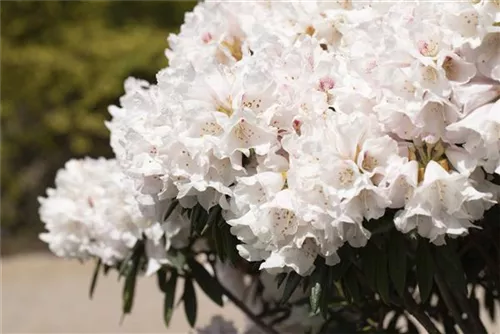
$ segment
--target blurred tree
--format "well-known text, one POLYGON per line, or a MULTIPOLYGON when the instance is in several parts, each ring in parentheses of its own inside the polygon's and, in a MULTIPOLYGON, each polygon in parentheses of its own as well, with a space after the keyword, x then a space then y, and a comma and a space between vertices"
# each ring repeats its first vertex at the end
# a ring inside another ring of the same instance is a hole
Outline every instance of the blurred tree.
POLYGON ((1 25, 1 119, 2 123, 1 174, 2 193, 1 200, 1 218, 2 254, 12 252, 14 248, 39 246, 36 236, 43 227, 38 218, 38 196, 44 195, 46 187, 53 186, 55 173, 70 157, 94 156, 113 156, 108 142, 108 133, 103 120, 108 119, 107 106, 115 103, 123 93, 123 80, 130 75, 153 81, 156 72, 168 64, 164 54, 167 33, 177 31, 183 21, 185 11, 192 9, 195 2, 151 1, 147 2, 115 1, 17 1, 1 3, 0 21, 1 25))

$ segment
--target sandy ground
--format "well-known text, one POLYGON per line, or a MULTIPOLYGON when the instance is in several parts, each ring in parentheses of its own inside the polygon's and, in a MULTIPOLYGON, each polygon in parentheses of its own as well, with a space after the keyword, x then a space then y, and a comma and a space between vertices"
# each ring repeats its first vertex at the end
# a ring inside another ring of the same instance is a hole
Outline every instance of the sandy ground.
MULTIPOLYGON (((162 319, 163 299, 158 290, 155 277, 139 279, 132 314, 128 315, 120 326, 121 310, 121 283, 117 282, 117 276, 115 272, 100 277, 92 301, 88 297, 88 289, 93 270, 93 263, 81 264, 76 261, 65 261, 49 254, 39 253, 2 258, 1 328, 3 333, 179 333, 191 333, 185 317, 182 303, 174 312, 170 327, 166 329, 162 319)), ((223 310, 198 291, 198 315, 197 328, 210 322, 212 315, 220 314, 238 325, 245 323, 245 315, 231 305, 226 305, 223 310)))
MULTIPOLYGON (((24 255, 1 258, 2 279, 1 286, 1 325, 2 333, 171 333, 192 333, 185 317, 182 304, 175 310, 170 327, 166 330, 162 318, 163 298, 159 292, 154 277, 139 279, 132 314, 128 315, 120 326, 121 310, 121 283, 117 282, 116 272, 111 273, 106 277, 101 275, 92 301, 88 297, 88 290, 94 263, 81 264, 76 261, 66 261, 46 253, 33 253, 24 255)), ((209 323, 212 316, 218 314, 231 321, 238 327, 242 329, 246 316, 229 303, 222 309, 212 302, 198 289, 198 316, 197 327, 201 327, 209 323)), ((489 334, 500 334, 500 324, 492 324, 485 312, 482 312, 481 317, 488 329, 489 334)), ((500 318, 500 307, 497 307, 497 319, 500 318)))

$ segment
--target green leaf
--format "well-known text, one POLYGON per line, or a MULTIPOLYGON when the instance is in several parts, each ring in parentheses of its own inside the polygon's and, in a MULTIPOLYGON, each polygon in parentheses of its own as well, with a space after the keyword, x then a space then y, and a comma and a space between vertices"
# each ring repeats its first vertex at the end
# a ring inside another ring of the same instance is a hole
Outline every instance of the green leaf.
POLYGON ((465 275, 459 255, 455 249, 449 243, 446 245, 435 247, 434 256, 437 268, 439 268, 443 275, 447 284, 452 290, 460 293, 466 296, 467 294, 467 289, 465 275))
POLYGON ((109 271, 112 267, 108 265, 104 264, 103 267, 103 272, 106 277, 109 271))
POLYGON ((488 316, 489 315, 491 320, 493 321, 495 318, 495 300, 492 292, 487 290, 485 290, 485 307, 488 312, 488 316))
POLYGON ((89 298, 92 299, 93 295, 96 285, 99 272, 101 267, 101 263, 102 263, 101 259, 98 259, 96 263, 96 265, 93 274, 89 291, 89 298))
POLYGON ((177 271, 172 271, 169 279, 164 286, 164 291, 165 295, 164 300, 164 321, 166 326, 168 327, 173 313, 174 307, 175 293, 177 282, 178 276, 177 271))
POLYGON ((200 287, 214 302, 220 306, 223 306, 223 302, 222 297, 223 293, 218 281, 212 276, 208 272, 203 266, 194 259, 188 260, 188 264, 192 271, 192 275, 200 287))
POLYGON ((133 304, 134 298, 138 266, 137 265, 135 260, 134 258, 134 263, 131 267, 131 270, 128 272, 126 277, 122 295, 123 303, 123 314, 127 314, 131 312, 133 304))
POLYGON ((293 271, 288 274, 288 275, 283 294, 281 299, 280 304, 283 304, 287 302, 290 298, 300 283, 302 279, 302 276, 293 271))
POLYGON ((166 277, 167 273, 165 269, 165 268, 161 267, 156 273, 158 286, 161 291, 164 292, 165 292, 166 281, 166 277))
POLYGON ((120 280, 120 278, 127 275, 127 271, 128 271, 131 264, 131 261, 135 253, 136 247, 137 249, 137 243, 135 247, 134 245, 134 248, 120 264, 118 275, 118 280, 120 280))
POLYGON ((434 268, 434 264, 431 253, 428 241, 424 238, 420 238, 418 244, 416 256, 416 275, 422 304, 426 302, 430 295, 432 288, 433 284, 434 268))
POLYGON ((351 298, 352 302, 357 303, 361 300, 361 294, 357 276, 354 268, 351 266, 347 271, 342 281, 344 286, 348 292, 351 298))
POLYGON ((216 253, 221 261, 224 262, 226 261, 227 255, 225 251, 225 245, 224 243, 225 239, 222 233, 221 229, 219 229, 215 223, 213 223, 212 230, 212 239, 214 243, 216 253))
POLYGON ((230 263, 234 264, 238 262, 239 258, 239 256, 238 252, 236 248, 237 243, 236 242, 236 238, 231 234, 229 226, 224 222, 225 226, 222 227, 222 232, 224 240, 224 251, 226 255, 230 262, 230 263))
POLYGON ((176 208, 178 204, 178 200, 176 199, 172 201, 172 202, 167 209, 163 217, 163 222, 165 222, 169 217, 175 209, 176 208))
POLYGON ((389 280, 387 260, 387 254, 383 249, 378 255, 377 261, 376 276, 376 284, 377 290, 383 302, 390 305, 389 288, 389 280))
POLYGON ((285 273, 281 273, 276 276, 277 288, 279 289, 287 276, 287 274, 285 273))
POLYGON ((216 224, 216 222, 220 219, 221 213, 221 208, 218 204, 217 206, 212 207, 209 211, 208 217, 206 223, 206 224, 201 232, 201 235, 204 235, 207 230, 212 226, 216 224))
POLYGON ((388 245, 388 261, 389 275, 397 293, 402 297, 403 297, 405 290, 406 281, 407 265, 406 244, 404 235, 398 231, 394 230, 389 240, 388 245))
POLYGON ((191 215, 191 220, 192 224, 193 232, 200 236, 202 235, 202 232, 205 228, 207 222, 207 218, 208 216, 205 210, 202 206, 198 204, 194 209, 191 215))
POLYGON ((320 299, 322 292, 322 287, 320 282, 318 281, 314 281, 312 287, 311 286, 310 297, 310 303, 311 311, 313 314, 317 314, 320 307, 320 299))
POLYGON ((188 322, 193 329, 196 323, 197 311, 197 302, 194 288, 192 279, 190 277, 186 277, 185 279, 183 299, 185 312, 188 322))
POLYGON ((175 267, 178 271, 183 271, 186 260, 184 253, 180 251, 174 250, 167 252, 166 256, 169 261, 170 261, 171 265, 175 267))
POLYGON ((360 250, 361 254, 362 266, 362 270, 367 283, 372 290, 376 291, 377 262, 377 258, 380 251, 374 246, 369 242, 365 247, 360 250))
POLYGON ((132 252, 132 256, 131 263, 128 269, 126 274, 124 286, 122 294, 123 308, 123 314, 127 314, 131 312, 133 304, 135 292, 136 281, 139 268, 139 264, 144 253, 144 244, 141 242, 137 242, 132 252))
POLYGON ((198 205, 195 205, 191 211, 190 219, 191 223, 191 230, 192 234, 197 233, 195 234, 201 235, 201 231, 204 229, 206 222, 207 221, 203 219, 204 209, 201 205, 197 204, 198 205))

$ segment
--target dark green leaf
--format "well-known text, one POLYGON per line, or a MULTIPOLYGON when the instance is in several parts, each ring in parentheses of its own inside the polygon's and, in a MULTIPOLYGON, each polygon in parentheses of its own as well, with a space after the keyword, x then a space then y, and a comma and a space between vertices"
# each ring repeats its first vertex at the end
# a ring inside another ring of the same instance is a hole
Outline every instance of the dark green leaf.
POLYGON ((163 292, 165 292, 166 280, 167 271, 163 267, 159 269, 156 274, 157 278, 157 281, 159 289, 163 292))
POLYGON ((276 276, 276 280, 278 289, 279 289, 287 276, 287 274, 285 273, 281 273, 276 276))
POLYGON ((448 316, 444 316, 442 321, 444 329, 444 333, 449 334, 457 334, 455 327, 456 324, 452 317, 448 316))
POLYGON ((491 291, 486 290, 485 293, 485 307, 488 312, 489 315, 491 320, 493 321, 495 318, 495 300, 493 295, 491 291))
POLYGON ((186 259, 184 253, 180 251, 174 250, 176 251, 171 251, 167 252, 166 256, 169 261, 170 261, 171 265, 175 267, 178 271, 182 271, 186 262, 186 259))
POLYGON ((302 279, 302 276, 293 271, 288 274, 288 275, 283 294, 280 303, 283 304, 287 302, 290 298, 300 283, 302 279))
POLYGON ((205 268, 194 259, 189 259, 188 263, 192 271, 193 276, 200 287, 214 302, 220 306, 223 306, 223 302, 222 297, 223 293, 218 281, 212 276, 208 272, 205 268))
POLYGON ((209 211, 208 217, 206 223, 206 224, 201 232, 201 235, 204 235, 207 230, 212 226, 216 224, 217 221, 219 221, 221 214, 221 208, 218 204, 217 206, 212 207, 209 211))
POLYGON ((383 249, 378 255, 377 261, 376 276, 376 283, 377 291, 381 298, 384 303, 388 304, 390 303, 389 290, 389 280, 387 260, 387 254, 383 249))
POLYGON ((205 228, 207 221, 207 216, 208 216, 205 210, 201 205, 197 205, 193 210, 191 217, 191 219, 193 230, 198 236, 202 236, 202 232, 205 228))
POLYGON ((137 273, 137 265, 135 264, 136 260, 134 258, 134 263, 131 267, 131 270, 128 272, 126 277, 122 295, 123 301, 123 314, 127 314, 131 312, 133 304, 136 283, 137 273))
POLYGON ((166 326, 168 327, 173 313, 174 307, 175 293, 177 281, 178 276, 177 271, 172 271, 169 279, 166 283, 164 287, 164 291, 165 295, 164 300, 164 321, 166 326))
POLYGON ((314 282, 311 288, 310 296, 310 300, 311 312, 316 315, 320 307, 320 298, 322 291, 321 283, 319 281, 315 281, 317 282, 314 282))
POLYGON ((106 277, 108 273, 111 268, 111 266, 105 264, 104 266, 103 264, 103 272, 106 277))
POLYGON ((222 228, 222 232, 224 240, 224 250, 226 255, 230 262, 230 263, 234 264, 238 262, 239 258, 239 255, 236 248, 237 243, 236 242, 236 238, 231 234, 229 226, 224 222, 225 226, 222 228))
POLYGON ((345 290, 348 290, 348 293, 351 298, 352 302, 357 303, 361 300, 361 294, 359 285, 358 280, 355 269, 354 267, 351 267, 346 273, 343 279, 343 284, 345 288, 345 290))
POLYGON ((440 270, 444 277, 447 284, 452 290, 462 294, 465 296, 467 295, 467 289, 466 285, 465 274, 458 254, 456 250, 449 244, 437 247, 435 247, 435 259, 436 265, 440 270))
POLYGON ((172 201, 172 202, 167 209, 163 217, 163 222, 165 222, 169 217, 175 209, 176 208, 178 204, 178 200, 176 199, 172 201))
POLYGON ((369 242, 365 247, 361 249, 362 270, 367 283, 372 290, 376 291, 377 262, 377 258, 380 251, 369 242))
POLYGON ((123 314, 127 314, 131 312, 133 304, 135 292, 136 281, 140 263, 144 253, 144 244, 141 242, 137 242, 132 252, 132 257, 126 273, 125 281, 122 295, 123 305, 123 314))
POLYGON ((221 261, 225 262, 227 255, 225 252, 225 245, 224 243, 225 239, 223 235, 222 234, 222 230, 217 227, 216 223, 212 223, 212 239, 214 243, 216 253, 221 261))
POLYGON ((418 244, 416 256, 416 273, 417 281, 420 293, 421 302, 425 303, 429 297, 432 289, 433 284, 434 268, 434 264, 431 253, 428 240, 420 237, 418 244))
POLYGON ((197 302, 194 288, 192 280, 190 277, 186 277, 185 279, 183 299, 185 312, 188 322, 193 329, 196 323, 197 311, 197 302))
POLYGON ((93 295, 96 285, 99 272, 101 267, 101 263, 102 263, 101 259, 98 259, 96 263, 96 265, 93 274, 89 291, 89 298, 92 299, 93 295))
POLYGON ((191 223, 191 230, 192 234, 197 233, 195 234, 200 234, 204 227, 206 222, 202 219, 203 215, 204 208, 200 205, 199 204, 195 205, 191 211, 190 219, 191 223))
POLYGON ((120 264, 118 275, 118 280, 120 280, 120 278, 127 275, 127 271, 129 270, 132 263, 131 262, 135 252, 135 247, 134 250, 127 255, 127 256, 120 264))
POLYGON ((402 297, 405 291, 406 279, 407 258, 406 253, 406 244, 404 235, 398 231, 394 230, 388 242, 388 262, 389 274, 393 284, 398 294, 402 297))

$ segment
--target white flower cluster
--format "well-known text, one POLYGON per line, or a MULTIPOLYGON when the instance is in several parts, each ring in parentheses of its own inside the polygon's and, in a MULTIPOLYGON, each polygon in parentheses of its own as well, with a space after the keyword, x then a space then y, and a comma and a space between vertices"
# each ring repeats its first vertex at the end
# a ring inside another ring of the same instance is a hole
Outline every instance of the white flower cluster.
MULTIPOLYGON (((500 3, 496 0, 477 0, 469 2, 385 1, 338 1, 272 2, 274 1, 201 3, 187 17, 180 33, 169 37, 170 49, 165 52, 171 65, 157 73, 157 85, 130 78, 125 83, 125 93, 118 106, 110 107, 111 144, 120 167, 134 185, 126 194, 135 194, 142 211, 161 220, 160 209, 176 197, 185 209, 199 203, 207 210, 220 204, 232 232, 242 242, 238 252, 249 261, 263 261, 260 267, 274 273, 291 269, 304 276, 312 272, 318 254, 330 264, 338 263, 337 250, 346 242, 355 247, 363 247, 371 235, 362 223, 383 217, 389 208, 397 212, 393 223, 403 233, 414 231, 438 245, 445 242, 445 236, 464 235, 499 198, 499 187, 488 180, 500 170, 500 3)), ((53 213, 45 214, 51 245, 71 233, 90 241, 56 248, 63 254, 97 253, 81 244, 95 245, 87 235, 88 223, 79 223, 92 209, 82 189, 61 196, 86 207, 67 214, 67 224, 49 223, 53 213), (62 231, 58 234, 52 232, 59 224, 62 231)), ((129 247, 145 230, 143 222, 130 219, 137 227, 127 229, 128 240, 120 233, 92 236, 106 246, 108 237, 129 247)), ((123 218, 113 216, 113 208, 103 216, 115 231, 122 231, 123 218)), ((111 172, 93 172, 97 189, 107 188, 111 172)), ((97 198, 114 203, 123 200, 121 190, 105 191, 97 198)), ((166 229, 157 223, 153 239, 159 242, 166 229)), ((47 202, 42 212, 58 209, 47 202)), ((75 180, 60 181, 74 187, 75 180)))
MULTIPOLYGON (((91 256, 99 258, 107 265, 113 265, 126 258, 139 239, 148 238, 146 248, 151 258, 156 258, 150 250, 157 248, 163 235, 168 245, 163 245, 163 253, 172 245, 180 247, 186 243, 189 230, 189 220, 181 216, 179 210, 171 215, 166 223, 160 224, 155 214, 147 211, 148 207, 142 206, 145 210, 141 211, 134 195, 132 181, 122 173, 116 160, 96 159, 87 158, 82 160, 71 160, 56 174, 56 189, 47 189, 47 198, 40 198, 40 217, 48 231, 40 235, 41 239, 49 244, 50 249, 58 256, 71 258, 86 259, 91 256)), ((158 209, 167 205, 166 202, 158 205, 149 207, 158 209)))

